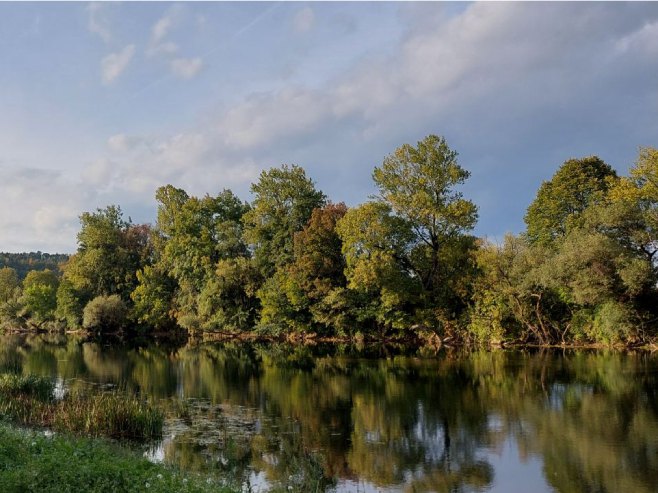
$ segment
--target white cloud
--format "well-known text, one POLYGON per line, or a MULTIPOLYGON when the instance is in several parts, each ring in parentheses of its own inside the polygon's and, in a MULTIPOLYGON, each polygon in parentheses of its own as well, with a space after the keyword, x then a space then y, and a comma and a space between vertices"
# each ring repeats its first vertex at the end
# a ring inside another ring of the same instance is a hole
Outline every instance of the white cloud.
POLYGON ((179 46, 174 42, 170 41, 166 41, 158 44, 149 46, 146 52, 148 56, 162 55, 169 56, 175 55, 179 50, 179 46))
POLYGON ((152 44, 156 44, 163 40, 169 32, 174 24, 174 16, 172 11, 170 11, 159 19, 153 26, 151 32, 151 40, 152 44))
POLYGON ((112 35, 107 17, 105 13, 105 4, 93 2, 89 4, 87 8, 88 14, 88 22, 87 27, 90 32, 97 35, 106 43, 110 42, 112 35))
MULTIPOLYGON (((241 187, 246 190, 246 185, 256 178, 260 170, 252 159, 230 155, 218 150, 213 141, 214 135, 202 132, 188 132, 152 140, 150 145, 129 146, 125 154, 121 156, 121 165, 114 166, 113 185, 116 189, 135 196, 148 197, 149 203, 155 190, 164 184, 171 183, 181 186, 192 193, 201 194, 211 192, 214 185, 219 190, 225 187, 241 187)), ((126 135, 125 139, 137 139, 126 135)))
POLYGON ((637 30, 634 31, 630 34, 618 40, 615 47, 617 52, 622 54, 631 51, 640 51, 652 56, 658 56, 658 21, 651 23, 647 23, 637 30))
POLYGON ((313 26, 315 21, 315 17, 314 12, 312 8, 307 6, 302 9, 298 11, 294 18, 293 23, 294 27, 297 32, 306 32, 311 30, 313 26))
POLYGON ((146 51, 148 56, 152 56, 160 54, 170 55, 178 52, 179 48, 176 43, 166 39, 174 27, 179 24, 181 16, 182 10, 181 6, 173 6, 167 10, 167 12, 155 22, 151 29, 151 33, 149 45, 146 51))
POLYGON ((131 150, 141 144, 145 140, 133 136, 129 136, 123 133, 121 134, 117 134, 110 137, 107 142, 108 146, 112 151, 117 152, 126 152, 131 150))
POLYGON ((76 190, 72 183, 67 181, 56 171, 33 168, 4 168, 2 172, 3 179, 0 183, 0 192, 8 206, 0 208, 0 231, 11 231, 11 237, 0 240, 0 251, 22 251, 39 250, 51 252, 71 252, 74 248, 78 220, 85 194, 76 190))
MULTIPOLYGON (((203 66, 203 60, 199 57, 189 57, 177 56, 180 51, 179 44, 173 41, 169 38, 173 29, 177 27, 184 19, 184 9, 179 5, 175 5, 167 10, 167 12, 155 22, 151 29, 151 34, 149 43, 146 53, 149 57, 160 56, 167 60, 171 73, 177 77, 184 79, 192 79, 199 73, 203 66)), ((203 19, 203 23, 205 23, 203 16, 197 16, 196 21, 196 26, 201 25, 199 19, 203 19)))
MULTIPOLYGON (((428 132, 443 133, 447 130, 465 141, 474 133, 487 136, 488 141, 472 142, 470 146, 503 145, 528 131, 528 118, 534 119, 533 125, 548 127, 553 123, 546 118, 557 108, 571 105, 576 112, 602 79, 604 70, 614 74, 616 65, 601 53, 645 24, 638 19, 617 26, 618 13, 613 9, 587 10, 587 6, 502 4, 473 4, 455 17, 443 20, 439 25, 426 22, 411 27, 399 50, 384 58, 361 62, 341 77, 320 88, 299 87, 254 94, 217 115, 213 122, 202 128, 152 140, 148 146, 127 145, 128 141, 138 142, 140 137, 116 136, 109 139, 111 148, 132 151, 121 172, 122 186, 135 192, 150 191, 163 183, 176 182, 206 190, 214 184, 246 186, 246 180, 255 178, 260 168, 279 164, 299 156, 311 156, 312 162, 299 164, 331 163, 334 176, 354 171, 355 161, 334 162, 326 156, 367 154, 382 157, 409 136, 420 138, 428 132), (334 143, 346 140, 361 148, 341 149, 334 143)), ((193 64, 180 65, 182 74, 193 64)))
POLYGON ((93 185, 94 187, 103 188, 107 187, 110 183, 116 169, 116 163, 115 163, 107 159, 100 159, 96 160, 88 165, 83 171, 81 176, 84 182, 93 185))
POLYGON ((244 150, 253 149, 283 138, 301 134, 309 134, 314 132, 318 124, 324 119, 331 117, 331 103, 329 97, 317 91, 313 91, 303 88, 292 88, 271 94, 260 94, 254 95, 229 110, 220 118, 216 128, 217 135, 228 149, 244 150))
MULTIPOLYGON (((364 200, 371 187, 370 172, 395 145, 416 140, 431 132, 445 135, 473 174, 470 182, 480 189, 473 198, 482 206, 482 225, 493 224, 496 232, 522 223, 521 207, 511 206, 507 196, 511 186, 519 193, 514 203, 525 200, 547 174, 539 165, 556 164, 595 143, 586 153, 627 146, 632 148, 647 141, 633 140, 656 132, 655 109, 647 109, 647 101, 658 94, 653 81, 658 65, 655 55, 658 8, 626 4, 561 4, 486 3, 465 5, 458 13, 430 21, 429 14, 413 22, 397 48, 362 60, 330 82, 253 94, 213 115, 204 114, 204 123, 174 131, 169 135, 132 135, 128 132, 109 136, 105 152, 74 180, 39 171, 31 175, 1 174, 0 195, 10 203, 25 206, 0 208, 0 231, 11 230, 16 242, 3 248, 58 250, 74 242, 78 213, 111 203, 132 204, 153 208, 153 192, 160 186, 169 182, 199 196, 229 187, 246 198, 249 183, 254 181, 262 168, 292 162, 305 166, 309 173, 334 200, 364 200), (623 126, 624 119, 633 120, 633 133, 623 126)), ((203 62, 168 55, 160 53, 170 70, 194 76, 203 62), (186 60, 175 68, 174 60, 186 60)), ((117 78, 135 54, 131 44, 112 59, 115 68, 126 51, 124 67, 108 71, 108 83, 117 78)), ((169 42, 172 26, 164 24, 153 32, 160 46, 169 42)))
POLYGON ((170 63, 172 73, 178 77, 185 79, 190 79, 194 77, 199 73, 203 66, 202 58, 179 58, 173 59, 170 63))
POLYGON ((107 85, 113 82, 125 71, 132 59, 135 53, 135 45, 131 44, 126 46, 120 51, 116 53, 112 53, 103 58, 101 62, 101 75, 103 83, 107 85))

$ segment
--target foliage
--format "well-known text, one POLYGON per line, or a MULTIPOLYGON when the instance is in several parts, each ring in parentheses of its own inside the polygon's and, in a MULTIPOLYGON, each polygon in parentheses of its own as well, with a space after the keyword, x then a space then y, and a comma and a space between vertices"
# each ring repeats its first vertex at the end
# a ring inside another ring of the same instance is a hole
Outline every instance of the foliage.
POLYGON ((528 208, 525 220, 527 227, 527 235, 531 243, 539 243, 545 245, 550 245, 558 238, 564 236, 572 226, 576 225, 580 215, 590 204, 594 204, 601 200, 609 187, 615 180, 617 176, 615 171, 595 155, 580 159, 572 159, 565 161, 551 179, 542 183, 533 202, 528 208))
POLYGON ((57 303, 57 292, 59 281, 56 275, 51 271, 47 269, 43 271, 29 271, 23 282, 22 296, 19 300, 22 306, 22 315, 37 327, 48 321, 54 320, 57 303))
POLYGON ((215 195, 194 196, 169 184, 156 190, 158 209, 156 225, 133 225, 115 205, 82 214, 77 251, 63 266, 61 280, 55 271, 36 269, 22 276, 10 268, 0 268, 0 326, 7 329, 86 328, 97 332, 154 329, 160 333, 177 330, 234 336, 247 331, 290 338, 315 336, 408 337, 501 344, 512 342, 546 345, 575 343, 638 344, 655 341, 658 333, 658 149, 642 148, 628 176, 620 176, 597 156, 567 160, 538 191, 525 216, 527 230, 496 245, 470 234, 478 218, 477 206, 459 191, 470 175, 442 136, 430 135, 413 145, 402 144, 372 171, 377 194, 368 201, 350 208, 329 202, 301 166, 285 165, 263 171, 251 188, 254 200, 247 204, 227 188, 215 195))
POLYGON ((337 225, 337 231, 342 243, 342 251, 345 257, 346 267, 345 273, 349 288, 360 295, 361 304, 355 307, 359 313, 360 322, 369 322, 380 327, 404 328, 410 324, 409 312, 406 308, 417 298, 420 288, 418 280, 413 277, 405 252, 413 237, 412 232, 405 221, 393 215, 389 206, 381 202, 368 202, 348 211, 337 225))
POLYGON ((326 196, 316 189, 313 181, 307 177, 303 168, 295 165, 284 165, 260 173, 258 182, 252 185, 251 191, 254 196, 252 207, 244 216, 243 221, 245 226, 244 235, 247 242, 252 246, 257 266, 264 277, 270 277, 276 268, 290 262, 293 257, 293 242, 294 234, 302 229, 310 218, 313 210, 324 205, 326 196))
POLYGON ((5 303, 16 297, 17 291, 20 285, 19 279, 16 270, 10 267, 2 267, 0 270, 0 303, 5 303))
POLYGON ((157 329, 170 327, 174 322, 171 315, 173 298, 176 288, 176 281, 164 272, 160 265, 146 265, 136 273, 138 284, 130 296, 133 303, 133 316, 138 322, 157 329))
POLYGON ((293 258, 292 262, 277 269, 273 276, 268 279, 258 293, 261 303, 261 325, 283 327, 288 330, 301 331, 312 329, 335 329, 341 332, 349 330, 344 321, 339 320, 346 307, 333 307, 328 299, 335 297, 334 290, 344 290, 346 283, 344 272, 345 263, 341 250, 342 242, 336 231, 337 222, 347 213, 347 207, 343 204, 330 204, 314 209, 308 223, 303 230, 295 233, 293 241, 293 258))
POLYGON ((540 245, 529 245, 524 238, 507 235, 502 245, 484 244, 476 256, 481 275, 475 288, 474 299, 469 328, 479 340, 487 342, 500 342, 504 340, 518 338, 523 341, 544 344, 563 342, 568 328, 568 308, 558 292, 552 289, 545 281, 544 275, 547 271, 546 265, 551 256, 551 251, 540 245))
POLYGON ((78 250, 63 267, 63 276, 81 296, 83 304, 99 295, 119 295, 126 303, 130 300, 129 296, 136 285, 136 272, 150 257, 149 234, 149 227, 141 225, 134 225, 129 221, 125 221, 120 207, 109 206, 104 209, 99 209, 94 213, 85 212, 80 216, 81 228, 78 234, 78 250))
POLYGON ((614 172, 597 158, 567 161, 550 182, 546 182, 527 212, 528 231, 523 238, 508 237, 502 247, 485 245, 478 255, 481 279, 476 287, 469 328, 472 334, 480 340, 501 340, 519 335, 525 340, 529 337, 536 342, 543 344, 587 341, 607 344, 618 343, 636 343, 650 338, 655 332, 658 279, 654 257, 656 246, 654 230, 650 223, 658 196, 651 193, 652 151, 644 148, 630 177, 617 178, 614 172), (518 324, 526 330, 519 333, 518 324))
POLYGON ((74 286, 72 282, 67 279, 62 279, 57 290, 56 297, 56 302, 57 306, 54 316, 63 323, 65 327, 72 330, 78 328, 82 325, 83 305, 84 298, 74 286))
POLYGON ((448 323, 459 318, 467 303, 467 290, 461 280, 467 278, 472 264, 469 253, 474 247, 474 239, 464 235, 474 226, 477 219, 477 208, 471 201, 464 199, 456 187, 464 183, 470 174, 457 163, 457 153, 449 148, 444 138, 432 134, 418 143, 416 148, 406 143, 385 159, 381 167, 375 168, 373 178, 379 190, 377 200, 360 206, 349 212, 339 226, 347 267, 346 274, 351 288, 361 292, 376 293, 368 305, 374 309, 375 319, 379 325, 402 328, 414 321, 448 333, 448 323))
POLYGON ((126 305, 118 295, 105 296, 101 295, 91 300, 85 307, 83 313, 83 327, 100 333, 105 332, 111 332, 119 329, 125 324, 127 315, 127 309, 126 305))
POLYGON ((30 270, 43 270, 48 269, 59 274, 61 265, 68 260, 69 255, 63 254, 51 254, 38 251, 36 252, 28 252, 18 253, 0 252, 0 269, 7 267, 15 270, 18 276, 19 280, 24 278, 30 270))
POLYGON ((135 303, 135 313, 140 321, 156 327, 166 327, 174 322, 191 332, 202 330, 243 330, 252 325, 255 317, 255 285, 257 276, 248 257, 248 249, 242 238, 242 218, 250 208, 229 190, 225 190, 215 197, 207 196, 201 199, 189 196, 185 191, 169 186, 159 188, 155 196, 159 200, 158 219, 154 233, 154 241, 156 262, 138 272, 139 284, 131 296, 135 303))

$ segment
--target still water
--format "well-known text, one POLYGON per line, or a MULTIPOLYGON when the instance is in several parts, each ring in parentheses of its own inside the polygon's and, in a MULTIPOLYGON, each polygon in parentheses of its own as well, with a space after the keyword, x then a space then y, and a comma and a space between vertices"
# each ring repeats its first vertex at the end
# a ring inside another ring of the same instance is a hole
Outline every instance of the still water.
POLYGON ((658 492, 658 355, 649 353, 587 352, 491 352, 429 351, 385 347, 359 348, 344 346, 318 347, 265 346, 240 344, 192 344, 181 347, 106 345, 67 337, 1 337, 0 342, 0 370, 53 376, 63 391, 81 391, 93 387, 139 393, 164 409, 167 415, 164 440, 146 445, 144 455, 186 469, 224 477, 248 491, 263 491, 277 486, 298 491, 385 492, 459 492, 482 491, 509 492, 658 492))

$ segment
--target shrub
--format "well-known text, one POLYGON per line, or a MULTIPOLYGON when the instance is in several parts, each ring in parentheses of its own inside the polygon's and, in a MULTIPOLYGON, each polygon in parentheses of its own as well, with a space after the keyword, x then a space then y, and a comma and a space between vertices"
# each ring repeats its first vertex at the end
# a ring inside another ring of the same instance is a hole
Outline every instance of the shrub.
POLYGON ((616 343, 628 338, 633 333, 633 325, 631 321, 631 315, 625 306, 617 302, 609 301, 604 303, 598 308, 594 317, 592 328, 590 335, 595 341, 609 344, 616 343))
POLYGON ((128 311, 126 305, 117 294, 109 296, 99 296, 91 300, 85 307, 83 313, 83 327, 98 332, 112 332, 120 329, 125 323, 128 311))

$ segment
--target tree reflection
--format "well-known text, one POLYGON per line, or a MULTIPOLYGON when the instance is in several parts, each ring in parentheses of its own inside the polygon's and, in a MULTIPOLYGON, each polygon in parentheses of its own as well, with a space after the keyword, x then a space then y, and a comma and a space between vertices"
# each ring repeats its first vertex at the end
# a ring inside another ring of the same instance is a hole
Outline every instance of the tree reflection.
POLYGON ((111 384, 156 400, 168 412, 168 437, 160 448, 164 460, 186 469, 213 473, 234 483, 251 484, 257 477, 272 487, 298 491, 323 491, 335 481, 357 481, 410 492, 453 492, 482 490, 492 486, 497 478, 490 454, 512 439, 521 461, 533 456, 541 460, 544 477, 533 478, 527 489, 551 487, 560 492, 593 491, 653 492, 658 481, 658 358, 648 353, 586 352, 494 352, 406 354, 398 348, 378 348, 359 351, 347 346, 326 348, 232 344, 198 344, 175 348, 157 347, 108 347, 72 338, 4 337, 0 349, 0 367, 4 371, 60 376, 71 389, 91 384, 111 384))

